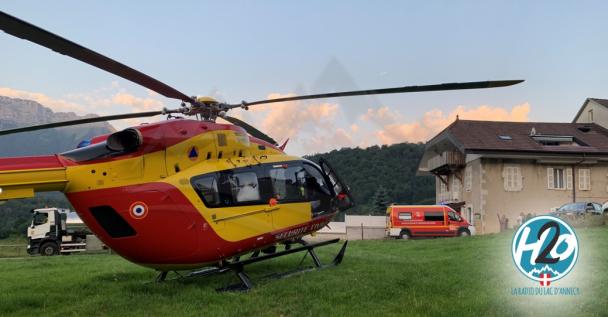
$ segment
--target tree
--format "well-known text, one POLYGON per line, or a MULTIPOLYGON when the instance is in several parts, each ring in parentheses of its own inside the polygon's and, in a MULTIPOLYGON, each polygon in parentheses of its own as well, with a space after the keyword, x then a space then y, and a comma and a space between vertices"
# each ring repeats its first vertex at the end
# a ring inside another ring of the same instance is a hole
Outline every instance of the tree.
POLYGON ((321 158, 326 159, 332 166, 340 177, 351 189, 356 206, 346 212, 349 214, 366 214, 375 209, 373 199, 380 186, 389 189, 387 201, 391 203, 406 204, 422 204, 435 203, 435 181, 433 176, 416 176, 416 172, 425 147, 423 143, 403 143, 387 146, 373 146, 365 149, 357 148, 345 148, 327 153, 305 157, 316 162, 321 158))
POLYGON ((381 185, 376 191, 374 195, 371 200, 371 210, 372 214, 382 214, 382 215, 386 213, 386 209, 391 203, 389 194, 387 190, 381 185))

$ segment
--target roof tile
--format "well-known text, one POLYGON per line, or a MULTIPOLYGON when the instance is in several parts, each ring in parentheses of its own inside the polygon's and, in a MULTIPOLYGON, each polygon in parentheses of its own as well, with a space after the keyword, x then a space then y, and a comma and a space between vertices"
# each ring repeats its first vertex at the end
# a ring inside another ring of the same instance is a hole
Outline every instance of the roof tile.
POLYGON ((578 123, 519 122, 478 121, 468 120, 457 120, 440 134, 448 133, 463 145, 465 150, 516 151, 563 153, 608 153, 608 130, 596 124, 578 123), (537 135, 549 135, 572 136, 588 146, 545 146, 537 142, 530 136, 533 127, 537 135), (500 140, 500 135, 511 136, 512 140, 500 140), (589 128, 588 132, 583 132, 583 127, 589 128))

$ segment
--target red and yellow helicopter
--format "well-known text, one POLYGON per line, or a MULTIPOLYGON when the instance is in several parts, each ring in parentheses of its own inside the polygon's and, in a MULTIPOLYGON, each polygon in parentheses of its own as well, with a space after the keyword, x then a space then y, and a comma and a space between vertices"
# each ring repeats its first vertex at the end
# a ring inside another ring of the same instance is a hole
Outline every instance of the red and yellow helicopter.
MULTIPOLYGON (((130 261, 160 271, 157 281, 165 280, 168 271, 210 267, 190 273, 194 276, 234 271, 240 279, 239 289, 248 289, 253 285, 243 270, 244 265, 296 252, 309 252, 317 268, 322 266, 313 248, 338 241, 307 244, 301 238, 322 228, 338 213, 354 206, 349 189, 325 160, 318 164, 289 154, 270 137, 248 124, 226 114, 233 108, 245 109, 260 104, 300 100, 365 95, 501 87, 523 82, 518 80, 471 82, 352 91, 298 96, 233 104, 222 103, 208 97, 191 97, 145 74, 89 49, 0 11, 0 29, 9 34, 33 42, 131 81, 167 97, 182 101, 178 109, 104 116, 0 131, 0 135, 95 122, 162 115, 170 115, 167 121, 133 127, 91 139, 89 144, 64 153, 47 156, 0 158, 0 201, 31 197, 38 191, 61 191, 65 194, 87 226, 111 249, 130 261), (219 116, 232 124, 216 123, 219 116), (177 114, 195 119, 173 118, 177 114), (284 250, 278 251, 276 245, 285 245, 284 250), (295 242, 303 245, 292 247, 295 242)), ((345 242, 332 264, 340 264, 346 248, 345 242)))

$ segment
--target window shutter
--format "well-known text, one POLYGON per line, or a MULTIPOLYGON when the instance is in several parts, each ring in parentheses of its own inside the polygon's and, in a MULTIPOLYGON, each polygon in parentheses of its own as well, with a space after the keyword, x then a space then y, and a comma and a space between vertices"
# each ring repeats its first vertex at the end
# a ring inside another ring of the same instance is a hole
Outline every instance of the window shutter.
POLYGON ((566 168, 566 175, 567 173, 566 182, 566 188, 568 189, 572 189, 573 185, 572 187, 573 181, 572 168, 566 168))
POLYGON ((454 176, 452 182, 452 199, 459 201, 460 199, 460 182, 457 177, 454 176))
POLYGON ((547 178, 548 184, 547 182, 548 189, 554 189, 554 175, 553 168, 547 168, 547 178))
POLYGON ((523 188, 523 179, 521 171, 521 169, 519 166, 515 168, 516 173, 515 176, 516 180, 515 189, 517 191, 521 191, 523 188))
POLYGON ((465 191, 469 192, 471 191, 472 183, 472 167, 470 166, 466 166, 465 171, 465 183, 464 188, 465 186, 465 191))
POLYGON ((521 169, 519 165, 515 165, 503 166, 503 186, 505 191, 520 191, 522 188, 522 180, 521 169))
POLYGON ((591 184, 590 169, 579 169, 579 189, 582 190, 591 190, 591 184))
POLYGON ((503 178, 503 187, 505 191, 508 191, 509 189, 509 167, 507 166, 503 166, 503 170, 502 174, 503 178))

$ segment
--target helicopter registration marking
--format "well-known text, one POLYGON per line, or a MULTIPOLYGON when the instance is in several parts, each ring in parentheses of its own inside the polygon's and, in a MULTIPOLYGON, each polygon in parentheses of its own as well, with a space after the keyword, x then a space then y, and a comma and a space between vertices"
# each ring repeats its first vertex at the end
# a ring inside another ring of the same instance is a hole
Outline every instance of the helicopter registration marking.
POLYGON ((326 223, 314 223, 314 224, 302 226, 302 227, 295 228, 290 230, 278 233, 274 235, 274 239, 281 240, 290 238, 300 236, 310 231, 316 231, 322 228, 325 224, 326 223))

